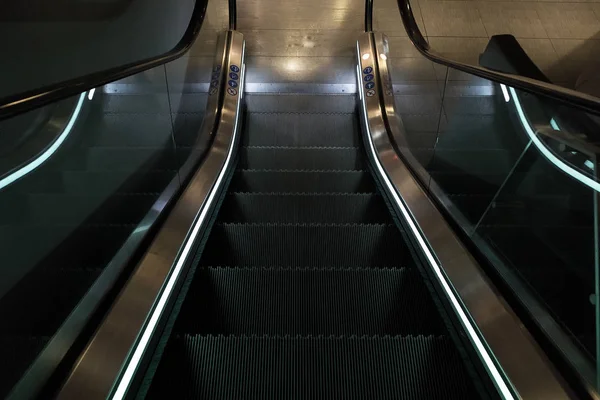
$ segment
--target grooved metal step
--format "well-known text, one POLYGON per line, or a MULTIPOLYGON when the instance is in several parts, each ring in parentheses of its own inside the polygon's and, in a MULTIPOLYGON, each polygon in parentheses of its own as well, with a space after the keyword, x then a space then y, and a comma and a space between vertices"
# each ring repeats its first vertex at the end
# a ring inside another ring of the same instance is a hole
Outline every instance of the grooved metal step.
POLYGON ((292 222, 351 223, 371 223, 392 222, 383 199, 378 195, 370 193, 359 194, 341 193, 334 194, 312 193, 230 193, 225 198, 221 211, 220 220, 224 222, 279 222, 288 223, 292 222))
MULTIPOLYGON (((249 93, 245 96, 248 113, 272 112, 270 113, 283 113, 287 112, 292 113, 353 113, 356 108, 356 98, 354 94, 347 95, 345 94, 334 95, 287 93, 278 93, 274 94, 268 93, 261 94, 255 93, 249 93)), ((349 134, 352 132, 345 132, 349 134)))
POLYGON ((478 397, 449 338, 428 336, 388 337, 220 337, 192 335, 176 336, 168 346, 166 356, 157 374, 164 379, 154 380, 149 398, 154 399, 174 398, 181 399, 278 399, 282 398, 375 399, 447 400, 452 399, 470 399, 478 397), (178 373, 161 373, 161 368, 178 373))
POLYGON ((360 144, 358 135, 347 134, 358 129, 358 121, 354 114, 314 114, 292 113, 248 113, 246 117, 247 132, 243 139, 243 144, 251 146, 294 146, 298 147, 315 146, 328 146, 355 147, 360 144))
POLYGON ((277 170, 239 170, 234 174, 229 190, 235 192, 281 192, 300 193, 304 192, 323 193, 372 193, 376 191, 375 183, 367 171, 307 171, 295 170, 291 171, 277 170))
POLYGON ((366 166, 360 154, 358 147, 288 147, 266 146, 247 146, 240 149, 240 159, 238 164, 238 168, 243 169, 271 169, 294 170, 363 170, 366 166))
POLYGON ((412 261, 410 254, 396 226, 387 224, 277 224, 269 223, 237 224, 220 224, 215 225, 207 244, 202 259, 203 265, 272 266, 280 266, 351 267, 355 266, 392 267, 399 265, 409 265, 412 261))
POLYGON ((175 332, 188 333, 234 335, 244 334, 261 335, 366 335, 443 334, 443 328, 434 305, 418 271, 410 268, 373 269, 369 268, 337 268, 327 269, 305 268, 211 268, 198 269, 180 314, 175 332))
POLYGON ((370 173, 360 143, 358 119, 353 112, 355 100, 349 96, 255 95, 247 95, 248 110, 238 166, 201 255, 196 253, 195 266, 171 334, 158 365, 151 366, 142 389, 149 399, 290 399, 469 399, 479 397, 470 376, 416 264, 402 231, 395 225, 370 173))

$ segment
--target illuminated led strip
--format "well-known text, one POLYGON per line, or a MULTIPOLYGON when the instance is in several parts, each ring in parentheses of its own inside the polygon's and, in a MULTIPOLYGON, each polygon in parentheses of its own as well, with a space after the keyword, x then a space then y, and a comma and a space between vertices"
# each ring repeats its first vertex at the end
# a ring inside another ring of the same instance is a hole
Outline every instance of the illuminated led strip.
MULTIPOLYGON (((231 142, 225 162, 202 210, 199 217, 196 221, 171 274, 146 326, 122 377, 112 398, 114 400, 122 400, 125 396, 132 379, 157 325, 162 313, 178 279, 184 264, 204 222, 209 211, 230 163, 237 134, 240 111, 241 97, 240 97, 237 104, 236 111, 236 117, 231 142)), ((240 86, 239 91, 242 92, 244 84, 244 76, 240 76, 240 86)), ((245 45, 244 41, 241 60, 244 60, 245 45)))
POLYGON ((0 190, 16 181, 37 168, 55 153, 58 148, 59 148, 70 133, 80 113, 87 91, 80 94, 76 107, 70 119, 62 133, 58 137, 46 150, 28 164, 8 175, 0 180, 0 190))
MULTIPOLYGON (((431 251, 427 245, 420 231, 414 223, 412 216, 399 196, 380 163, 371 137, 368 115, 366 109, 366 101, 361 93, 362 103, 362 110, 364 115, 369 147, 380 175, 383 179, 385 183, 408 224, 421 249, 425 255, 442 286, 454 309, 461 320, 468 334, 493 378, 498 389, 505 399, 515 399, 512 393, 492 359, 486 347, 481 340, 476 330, 447 281, 431 251)), ((359 85, 359 92, 364 90, 362 85, 359 85)))
POLYGON ((506 102, 508 103, 510 101, 510 97, 507 88, 504 84, 500 84, 501 88, 505 101, 506 102))
POLYGON ((558 168, 572 177, 577 180, 596 191, 600 193, 600 184, 587 176, 567 165, 563 162, 547 148, 534 132, 526 118, 517 94, 514 88, 509 88, 511 94, 514 100, 516 109, 522 125, 530 139, 539 151, 553 164, 558 168))

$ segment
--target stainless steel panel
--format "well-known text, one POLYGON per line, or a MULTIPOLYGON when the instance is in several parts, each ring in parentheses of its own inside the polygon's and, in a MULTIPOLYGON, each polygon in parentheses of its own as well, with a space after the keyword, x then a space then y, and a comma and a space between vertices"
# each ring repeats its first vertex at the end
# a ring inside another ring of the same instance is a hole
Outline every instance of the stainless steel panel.
MULTIPOLYGON (((228 32, 229 51, 226 64, 217 58, 215 64, 221 63, 226 72, 232 64, 240 67, 240 85, 236 93, 224 93, 218 128, 212 145, 201 167, 195 174, 131 277, 113 305, 110 311, 90 342, 58 394, 58 399, 89 399, 122 398, 142 356, 174 286, 196 234, 200 231, 221 184, 225 171, 231 164, 233 148, 237 132, 243 86, 243 36, 236 32, 228 32)), ((213 111, 214 102, 210 100, 209 105, 213 111)))
POLYGON ((402 127, 396 118, 385 118, 388 111, 394 116, 393 95, 386 92, 386 61, 380 56, 386 52, 383 36, 364 34, 359 41, 359 70, 371 66, 380 68, 379 73, 374 73, 377 90, 382 89, 381 104, 379 94, 366 97, 364 85, 360 85, 361 103, 361 112, 367 148, 381 168, 380 172, 392 198, 403 215, 416 242, 423 251, 449 302, 462 322, 465 332, 475 347, 503 398, 542 399, 561 399, 574 398, 572 394, 531 336, 485 275, 479 266, 460 242, 435 206, 424 192, 394 149, 390 135, 402 145, 402 127), (391 126, 396 125, 388 132, 386 122, 391 126), (372 59, 377 59, 379 63, 372 64, 372 59), (362 54, 369 54, 368 58, 362 58, 362 54), (384 76, 379 86, 379 76, 384 76))

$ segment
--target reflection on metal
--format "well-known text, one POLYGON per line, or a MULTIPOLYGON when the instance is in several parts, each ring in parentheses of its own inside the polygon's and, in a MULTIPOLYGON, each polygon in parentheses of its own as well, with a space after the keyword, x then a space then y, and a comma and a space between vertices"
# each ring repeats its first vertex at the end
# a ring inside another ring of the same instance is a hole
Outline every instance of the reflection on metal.
POLYGON ((87 92, 84 92, 79 95, 79 98, 75 108, 68 122, 63 131, 50 146, 35 158, 15 171, 6 176, 0 180, 0 190, 16 181, 34 170, 40 166, 56 152, 69 135, 72 130, 77 119, 81 111, 87 92))
MULTIPOLYGON (((212 146, 202 164, 176 204, 136 269, 82 355, 58 395, 57 399, 120 399, 125 396, 142 357, 167 304, 180 277, 194 240, 203 229, 227 170, 231 165, 238 128, 241 96, 224 96, 219 123, 212 146)), ((244 40, 241 34, 229 31, 228 36, 228 48, 227 61, 222 67, 228 69, 230 65, 243 65, 244 40)), ((243 68, 239 90, 243 90, 243 68)), ((218 90, 224 91, 223 84, 218 90)))
POLYGON ((179 171, 180 181, 184 182, 191 172, 196 168, 200 159, 204 156, 217 129, 220 116, 221 109, 220 105, 224 95, 222 90, 213 91, 217 88, 220 88, 223 84, 224 78, 227 73, 223 67, 226 61, 226 48, 228 37, 227 31, 218 35, 216 52, 212 66, 208 67, 211 71, 210 76, 211 82, 207 85, 206 90, 209 94, 200 131, 193 145, 191 154, 179 171), (211 93, 209 85, 214 85, 211 93))
POLYGON ((543 154, 546 159, 559 169, 580 182, 597 192, 600 192, 600 183, 569 166, 552 152, 546 146, 539 138, 533 130, 529 122, 526 117, 515 89, 511 87, 509 89, 515 104, 515 107, 521 123, 525 131, 537 149, 543 154))
MULTIPOLYGON (((361 116, 367 148, 388 191, 405 220, 417 246, 423 251, 444 293, 462 324, 470 340, 477 350, 500 395, 507 399, 519 398, 528 399, 567 399, 572 397, 558 375, 530 335, 521 325, 513 312, 498 295, 479 267, 459 241, 457 237, 398 156, 392 144, 386 124, 395 124, 395 119, 387 120, 385 113, 388 108, 388 104, 380 105, 380 98, 363 96, 364 89, 361 84, 361 116)), ((377 36, 366 34, 359 39, 359 54, 383 48, 383 43, 375 43, 377 36)), ((375 79, 381 89, 380 71, 376 70, 375 79)), ((358 56, 359 70, 367 66, 358 56)))
POLYGON ((96 88, 93 88, 89 91, 88 96, 88 100, 90 100, 90 102, 93 98, 96 90, 96 88))

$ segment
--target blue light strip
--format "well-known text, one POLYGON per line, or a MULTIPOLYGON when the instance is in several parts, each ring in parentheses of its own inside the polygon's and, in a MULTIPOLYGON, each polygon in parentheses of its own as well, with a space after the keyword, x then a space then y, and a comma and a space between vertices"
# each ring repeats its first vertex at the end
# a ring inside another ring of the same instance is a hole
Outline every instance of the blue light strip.
POLYGON ((573 178, 579 181, 597 192, 600 192, 600 184, 594 180, 566 164, 561 160, 552 152, 548 149, 535 133, 531 127, 525 115, 516 92, 514 88, 509 88, 511 94, 520 120, 523 127, 532 142, 543 155, 549 161, 555 166, 573 178))
POLYGON ((58 137, 46 150, 33 160, 24 166, 0 180, 0 190, 11 184, 34 170, 44 163, 48 159, 57 151, 68 136, 72 130, 75 123, 81 111, 84 100, 86 96, 87 92, 84 92, 80 94, 76 107, 72 114, 70 119, 62 133, 58 137))

